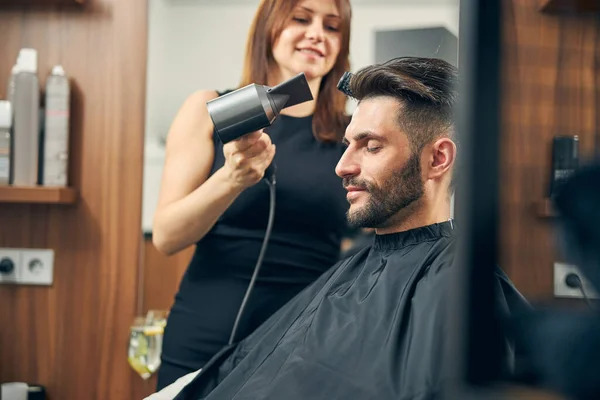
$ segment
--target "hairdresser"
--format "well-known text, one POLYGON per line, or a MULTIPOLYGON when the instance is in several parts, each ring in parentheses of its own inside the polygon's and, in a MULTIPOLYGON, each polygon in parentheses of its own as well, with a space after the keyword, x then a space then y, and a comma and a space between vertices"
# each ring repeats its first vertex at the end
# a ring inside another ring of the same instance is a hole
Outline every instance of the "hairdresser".
POLYGON ((273 86, 304 72, 315 100, 284 109, 273 125, 264 132, 255 132, 223 146, 216 135, 205 102, 227 93, 212 90, 195 92, 185 101, 174 120, 167 138, 165 163, 158 203, 153 225, 153 242, 161 252, 171 255, 195 243, 195 252, 180 285, 165 328, 161 365, 158 375, 158 391, 180 377, 198 369, 227 344, 239 309, 249 284, 262 244, 268 220, 270 192, 263 175, 273 160, 276 165, 276 203, 273 229, 259 274, 239 323, 237 341, 247 336, 266 319, 338 260, 342 237, 346 228, 347 195, 334 169, 344 150, 341 140, 349 120, 345 112, 345 97, 336 87, 341 75, 349 69, 349 43, 351 11, 348 0, 263 0, 260 4, 249 32, 241 87, 254 83, 273 86))

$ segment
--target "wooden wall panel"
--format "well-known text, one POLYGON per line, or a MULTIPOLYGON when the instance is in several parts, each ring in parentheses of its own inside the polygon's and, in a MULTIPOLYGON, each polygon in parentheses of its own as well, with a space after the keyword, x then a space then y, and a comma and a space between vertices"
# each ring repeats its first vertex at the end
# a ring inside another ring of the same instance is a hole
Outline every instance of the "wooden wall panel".
POLYGON ((113 400, 139 398, 141 380, 129 367, 126 357, 129 327, 138 307, 138 287, 141 243, 141 198, 144 122, 147 25, 147 0, 93 0, 85 9, 0 9, 0 97, 5 97, 6 85, 12 65, 21 47, 33 47, 39 51, 39 76, 42 86, 53 64, 62 64, 74 83, 72 122, 71 181, 80 190, 81 198, 76 206, 20 205, 0 204, 0 247, 50 248, 55 250, 54 285, 49 287, 0 286, 0 381, 25 381, 46 385, 50 400, 109 399, 113 400))
POLYGON ((182 277, 187 268, 195 249, 195 246, 191 246, 171 256, 167 256, 160 252, 154 247, 151 237, 147 237, 144 242, 144 276, 142 308, 144 314, 150 309, 159 310, 169 310, 172 305, 182 277))
POLYGON ((503 27, 504 31, 503 48, 503 114, 501 172, 501 264, 521 291, 530 299, 550 299, 553 292, 553 262, 560 261, 551 220, 536 216, 534 204, 545 197, 549 186, 552 138, 556 135, 579 135, 581 154, 585 159, 591 157, 595 150, 600 150, 600 29, 600 17, 596 15, 550 15, 540 12, 534 2, 527 0, 504 1, 503 27))
MULTIPOLYGON (((191 246, 173 255, 169 256, 159 252, 154 246, 152 242, 151 235, 145 235, 142 251, 143 279, 140 294, 140 315, 145 315, 150 310, 170 310, 172 305, 182 277, 187 268, 195 249, 195 246, 191 246)), ((140 399, 153 393, 155 389, 157 377, 155 373, 149 380, 136 385, 137 395, 136 399, 140 399)))

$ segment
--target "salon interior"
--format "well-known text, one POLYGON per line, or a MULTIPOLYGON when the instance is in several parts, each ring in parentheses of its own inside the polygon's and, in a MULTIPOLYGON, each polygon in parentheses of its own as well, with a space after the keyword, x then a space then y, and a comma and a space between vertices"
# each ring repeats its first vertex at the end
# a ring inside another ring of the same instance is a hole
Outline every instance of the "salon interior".
MULTIPOLYGON (((260 0, 0 0, 0 339, 0 400, 144 399, 160 390, 160 369, 186 347, 192 354, 201 340, 189 335, 207 320, 187 324, 181 307, 169 341, 170 317, 189 268, 199 256, 193 240, 174 242, 164 238, 169 223, 155 217, 168 197, 165 187, 201 184, 190 175, 203 165, 168 148, 176 121, 185 126, 183 105, 194 92, 236 90, 249 65, 246 52, 260 0)), ((600 2, 593 0, 350 0, 349 72, 398 57, 433 57, 458 68, 460 101, 456 110, 464 164, 459 174, 463 181, 451 201, 452 220, 461 228, 456 287, 462 296, 452 334, 457 337, 455 358, 444 357, 443 363, 454 366, 459 389, 438 398, 599 399, 600 333, 598 318, 600 241, 587 243, 582 257, 571 257, 577 239, 567 240, 562 233, 577 230, 555 204, 556 189, 600 157, 600 2), (524 298, 541 312, 522 324, 529 329, 528 366, 537 379, 510 380, 497 377, 497 355, 483 339, 493 330, 493 310, 477 298, 489 292, 482 260, 500 267, 524 298), (565 357, 553 356, 544 343, 556 350, 565 357)), ((573 190, 572 201, 588 222, 600 221, 599 178, 573 190)), ((338 243, 341 258, 370 245, 375 234, 371 229, 346 229, 338 243)), ((241 296, 230 296, 226 288, 206 286, 196 291, 217 294, 197 297, 221 317, 220 296, 234 298, 236 311, 248 281, 238 280, 241 296)), ((325 0, 286 1, 318 7, 331 6, 341 14, 340 2, 325 0)), ((582 227, 584 237, 600 239, 598 224, 582 227)), ((340 26, 327 27, 313 35, 331 36, 342 35, 340 26)), ((251 253, 244 268, 251 271, 259 254, 251 253)), ((348 98, 345 111, 351 116, 357 103, 348 98)), ((198 145, 199 157, 217 157, 198 145)), ((266 34, 254 38, 273 44, 266 34)), ((284 213, 276 219, 298 219, 284 213)), ((298 213, 307 205, 298 199, 298 213)), ((319 185, 307 186, 306 191, 317 191, 319 185)), ((293 398, 279 392, 278 399, 293 398)))

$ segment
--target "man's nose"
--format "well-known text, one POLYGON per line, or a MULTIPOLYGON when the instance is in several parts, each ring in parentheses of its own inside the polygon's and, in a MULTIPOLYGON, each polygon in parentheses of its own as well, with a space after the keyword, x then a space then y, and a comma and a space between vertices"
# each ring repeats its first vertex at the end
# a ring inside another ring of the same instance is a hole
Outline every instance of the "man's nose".
POLYGON ((347 150, 342 156, 336 166, 335 171, 339 177, 344 178, 356 176, 360 174, 360 166, 358 162, 354 158, 352 152, 347 150))

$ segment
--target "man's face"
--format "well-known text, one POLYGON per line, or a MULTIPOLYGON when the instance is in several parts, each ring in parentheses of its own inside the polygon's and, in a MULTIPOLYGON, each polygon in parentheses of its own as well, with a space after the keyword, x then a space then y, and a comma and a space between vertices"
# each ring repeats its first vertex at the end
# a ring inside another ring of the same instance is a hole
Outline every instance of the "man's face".
POLYGON ((354 113, 351 122, 346 131, 344 141, 349 145, 336 167, 336 174, 342 178, 344 187, 348 190, 347 198, 350 204, 348 212, 348 220, 351 225, 361 227, 382 228, 390 224, 393 216, 410 205, 415 203, 423 196, 424 186, 421 174, 420 155, 412 153, 407 136, 398 126, 397 117, 400 105, 396 99, 389 97, 378 97, 361 101, 354 113))

